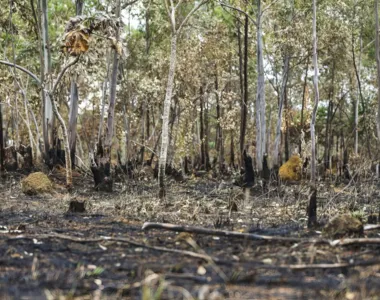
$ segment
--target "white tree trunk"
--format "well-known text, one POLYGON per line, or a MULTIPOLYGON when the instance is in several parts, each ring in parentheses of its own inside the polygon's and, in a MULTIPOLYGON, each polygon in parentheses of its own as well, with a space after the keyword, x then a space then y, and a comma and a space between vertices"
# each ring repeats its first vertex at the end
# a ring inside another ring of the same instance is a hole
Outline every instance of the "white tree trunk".
MULTIPOLYGON (((41 17, 42 43, 43 51, 44 73, 44 83, 49 86, 45 86, 45 90, 51 90, 51 84, 50 80, 51 70, 51 58, 49 41, 48 24, 48 13, 47 0, 40 0, 41 17)), ((49 96, 49 93, 45 92, 43 96, 44 106, 44 114, 43 127, 45 150, 46 154, 52 144, 53 133, 54 117, 51 100, 49 96)))
POLYGON ((75 74, 72 78, 71 83, 70 101, 69 120, 69 137, 70 155, 74 150, 75 152, 76 140, 76 129, 77 125, 78 107, 78 90, 76 81, 76 77, 75 74))
POLYGON ((174 32, 172 32, 171 37, 171 45, 170 62, 168 78, 166 90, 162 120, 162 127, 161 146, 159 162, 159 175, 160 195, 164 197, 165 191, 165 172, 167 156, 168 145, 169 139, 169 120, 171 101, 175 74, 177 45, 177 34, 174 32))
POLYGON ((276 128, 276 132, 274 148, 273 157, 273 166, 278 167, 279 161, 278 162, 279 154, 279 148, 281 137, 281 131, 282 117, 284 100, 285 96, 285 92, 287 81, 288 74, 289 70, 289 66, 290 58, 288 54, 286 54, 284 61, 284 66, 283 70, 282 83, 280 94, 279 105, 278 116, 276 128))
MULTIPOLYGON (((357 95, 355 103, 355 114, 354 118, 355 128, 355 136, 354 147, 355 155, 358 155, 358 138, 359 140, 358 133, 359 113, 359 108, 360 90, 359 86, 360 76, 361 65, 362 47, 362 33, 360 33, 360 50, 359 54, 358 71, 358 82, 357 95)), ((380 101, 379 104, 380 106, 380 101)))
POLYGON ((379 23, 378 4, 378 0, 375 0, 375 20, 376 24, 375 26, 376 30, 375 37, 375 49, 376 53, 377 73, 378 93, 378 104, 377 123, 377 136, 379 140, 380 138, 380 56, 379 27, 379 23))
MULTIPOLYGON (((77 136, 76 135, 77 128, 78 106, 79 97, 78 92, 77 80, 77 76, 73 75, 71 79, 70 105, 69 114, 69 140, 70 154, 72 159, 72 163, 75 167, 75 160, 76 140, 77 136)), ((83 0, 76 0, 76 15, 81 15, 83 10, 83 0)))
POLYGON ((315 102, 312 114, 312 118, 310 126, 311 136, 311 164, 311 180, 314 185, 316 182, 316 145, 315 130, 316 116, 318 107, 319 99, 318 78, 317 43, 316 15, 316 4, 317 0, 313 0, 313 58, 314 74, 314 78, 313 83, 314 81, 315 98, 315 102))
MULTIPOLYGON (((117 84, 117 80, 119 60, 119 55, 115 48, 113 51, 113 66, 110 85, 110 97, 108 111, 107 126, 105 140, 104 145, 106 158, 110 160, 111 158, 111 149, 114 130, 114 122, 115 108, 116 100, 117 84)), ((117 0, 116 7, 116 18, 120 18, 120 13, 121 7, 120 0, 117 0)), ((119 29, 117 29, 116 34, 116 40, 119 40, 119 29)))
POLYGON ((265 112, 266 108, 265 97, 265 80, 264 73, 263 50, 262 30, 261 13, 261 0, 258 0, 257 17, 257 70, 258 76, 257 87, 256 110, 256 129, 257 127, 256 136, 256 158, 257 168, 260 173, 263 168, 263 158, 266 151, 266 121, 265 112))

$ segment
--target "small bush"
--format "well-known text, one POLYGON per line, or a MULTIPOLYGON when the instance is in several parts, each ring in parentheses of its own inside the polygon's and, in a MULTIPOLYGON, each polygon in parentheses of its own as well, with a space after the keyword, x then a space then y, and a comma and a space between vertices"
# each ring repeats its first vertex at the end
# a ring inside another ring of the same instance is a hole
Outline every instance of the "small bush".
POLYGON ((339 215, 330 220, 323 230, 323 235, 328 238, 334 238, 334 239, 338 238, 349 237, 359 237, 363 235, 363 224, 360 219, 352 215, 345 214, 343 215, 339 215))
POLYGON ((43 173, 41 172, 31 173, 28 177, 24 178, 21 182, 21 185, 23 193, 29 195, 33 195, 51 192, 52 188, 53 190, 53 185, 49 178, 43 173))
POLYGON ((279 175, 282 180, 289 181, 299 181, 301 178, 302 165, 302 161, 300 157, 297 155, 293 155, 287 162, 280 167, 279 171, 279 175))

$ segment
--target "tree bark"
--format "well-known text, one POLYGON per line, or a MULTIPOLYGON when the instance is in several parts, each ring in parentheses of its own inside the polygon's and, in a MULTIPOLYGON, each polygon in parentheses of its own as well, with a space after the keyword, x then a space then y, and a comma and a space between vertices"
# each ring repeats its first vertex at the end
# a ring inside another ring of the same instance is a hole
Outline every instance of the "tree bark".
MULTIPOLYGON (((309 60, 306 65, 304 83, 303 88, 303 92, 301 110, 301 117, 300 124, 301 130, 303 133, 304 127, 304 112, 306 101, 305 96, 306 98, 307 82, 307 77, 309 65, 309 60)), ((299 143, 299 153, 301 157, 302 155, 302 141, 300 138, 299 143)), ((301 135, 302 137, 302 134, 301 135)))
POLYGON ((289 68, 290 58, 288 54, 285 55, 284 63, 282 81, 279 104, 278 116, 276 128, 276 132, 274 149, 273 156, 273 166, 276 168, 280 167, 279 166, 279 149, 281 137, 281 125, 282 121, 283 107, 285 96, 285 92, 287 83, 289 68))
MULTIPOLYGON (((78 93, 78 89, 76 81, 77 77, 76 75, 73 75, 71 79, 70 97, 69 118, 69 142, 71 159, 72 163, 72 167, 75 168, 76 136, 77 123, 78 109, 78 99, 79 101, 78 93)), ((83 8, 83 4, 84 0, 76 0, 76 15, 78 16, 82 14, 83 8)))
MULTIPOLYGON (((111 172, 111 155, 112 141, 114 134, 114 120, 116 99, 117 87, 117 83, 119 60, 119 55, 115 48, 113 51, 113 62, 111 79, 110 86, 110 91, 107 124, 106 133, 104 141, 104 150, 102 144, 98 145, 98 150, 97 165, 91 168, 94 176, 95 188, 98 190, 108 191, 108 192, 112 191, 113 182, 111 172)), ((118 20, 120 17, 121 5, 120 0, 116 0, 116 9, 115 16, 118 20)), ((118 27, 115 36, 116 40, 119 41, 120 33, 118 27)))
POLYGON ((75 168, 75 159, 76 137, 77 118, 78 114, 78 90, 76 82, 76 76, 73 76, 71 82, 70 102, 69 115, 69 132, 68 130, 69 138, 70 154, 72 163, 72 167, 75 168))
POLYGON ((218 158, 219 172, 222 173, 224 172, 224 152, 223 133, 222 128, 220 124, 221 120, 221 110, 220 103, 222 96, 222 91, 219 91, 218 72, 217 65, 216 68, 215 80, 216 100, 216 109, 217 117, 216 138, 216 149, 218 154, 218 158))
POLYGON ((335 61, 334 61, 331 69, 332 75, 330 88, 329 95, 329 102, 327 112, 325 134, 325 144, 324 161, 325 169, 329 169, 333 167, 331 165, 330 167, 331 139, 331 125, 333 117, 333 105, 334 107, 333 101, 334 97, 335 71, 335 61))
POLYGON ((204 90, 202 85, 200 88, 200 112, 199 119, 200 127, 200 131, 201 151, 201 168, 205 169, 206 167, 206 158, 205 145, 204 136, 205 138, 204 129, 204 90))
POLYGON ((169 139, 169 118, 171 102, 174 80, 176 63, 177 39, 177 33, 172 31, 171 36, 171 44, 170 61, 168 79, 167 83, 166 94, 164 102, 164 107, 162 119, 163 123, 162 128, 161 142, 161 146, 159 162, 159 183, 160 189, 159 194, 160 198, 164 198, 166 194, 165 185, 165 172, 167 156, 168 145, 169 139))
POLYGON ((209 149, 209 118, 208 114, 209 110, 208 95, 208 93, 205 93, 206 97, 205 96, 205 100, 204 121, 205 136, 204 137, 205 141, 204 145, 205 157, 205 170, 208 171, 210 170, 210 166, 209 149))
POLYGON ((319 100, 318 77, 318 68, 317 45, 317 37, 316 8, 316 4, 317 0, 313 0, 313 56, 314 76, 314 80, 315 100, 310 127, 311 135, 311 174, 311 180, 314 186, 316 183, 316 148, 315 129, 316 117, 318 106, 319 100))
POLYGON ((107 89, 110 75, 111 55, 107 50, 107 72, 106 77, 102 85, 102 99, 101 103, 100 116, 98 132, 98 144, 101 144, 101 140, 103 140, 103 127, 105 111, 105 105, 107 94, 107 89))
POLYGON ((378 4, 378 0, 375 0, 375 30, 376 28, 375 37, 375 49, 376 55, 377 73, 378 93, 377 92, 378 102, 377 123, 377 136, 380 141, 380 52, 379 31, 379 21, 378 4))
POLYGON ((372 159, 372 154, 370 142, 371 139, 370 136, 366 120, 367 120, 367 110, 362 91, 361 81, 359 71, 356 62, 356 57, 355 53, 353 35, 352 38, 352 53, 353 63, 355 74, 357 80, 359 93, 361 103, 363 112, 363 125, 366 136, 366 144, 369 158, 372 159))
MULTIPOLYGON (((243 62, 244 60, 243 71, 243 87, 242 91, 241 112, 240 136, 240 156, 241 154, 240 161, 242 162, 242 166, 244 166, 244 161, 245 139, 246 132, 247 116, 248 94, 248 31, 249 27, 248 20, 248 16, 246 16, 244 26, 244 57, 243 62)), ((239 52, 241 52, 241 48, 240 37, 239 40, 239 52)), ((241 65, 241 58, 240 56, 239 61, 241 65)), ((238 33, 240 36, 240 29, 238 33)))
POLYGON ((167 13, 170 21, 171 29, 171 47, 169 69, 167 85, 166 90, 162 120, 162 133, 160 154, 159 163, 159 188, 160 186, 159 194, 160 198, 164 198, 166 194, 165 183, 165 172, 169 139, 169 118, 171 102, 175 73, 176 60, 177 50, 177 37, 181 31, 181 30, 193 13, 194 13, 207 1, 201 1, 196 4, 191 11, 187 14, 177 29, 176 24, 176 12, 179 2, 175 7, 173 1, 170 1, 170 8, 168 1, 164 0, 167 13))
MULTIPOLYGON (((43 63, 44 67, 43 74, 44 72, 43 81, 44 83, 48 82, 51 75, 51 58, 49 38, 48 25, 48 13, 47 0, 40 0, 41 18, 42 41, 43 55, 43 63)), ((49 162, 49 151, 50 147, 53 143, 53 139, 54 117, 53 110, 51 100, 49 96, 49 93, 43 92, 44 111, 43 118, 43 131, 45 150, 45 155, 49 162)), ((51 90, 49 82, 46 90, 51 90)))
MULTIPOLYGON (((358 155, 358 143, 359 137, 358 133, 359 133, 358 127, 359 121, 359 106, 360 90, 358 86, 357 91, 357 96, 355 102, 355 108, 354 123, 355 129, 354 127, 355 136, 354 145, 354 149, 355 155, 358 155)), ((362 31, 360 31, 360 47, 358 67, 358 78, 360 82, 361 66, 361 61, 363 44, 362 39, 362 31)), ((378 93, 378 101, 380 98, 379 98, 380 93, 378 93)), ((379 70, 380 64, 377 64, 379 70)), ((380 63, 380 58, 379 61, 380 63)), ((379 80, 378 83, 379 85, 379 80)))
POLYGON ((265 97, 265 81, 264 72, 263 49, 262 24, 262 19, 261 0, 257 0, 257 18, 256 22, 257 26, 257 72, 258 76, 257 83, 256 111, 256 162, 259 173, 263 170, 263 159, 266 152, 266 121, 265 112, 266 108, 265 97))

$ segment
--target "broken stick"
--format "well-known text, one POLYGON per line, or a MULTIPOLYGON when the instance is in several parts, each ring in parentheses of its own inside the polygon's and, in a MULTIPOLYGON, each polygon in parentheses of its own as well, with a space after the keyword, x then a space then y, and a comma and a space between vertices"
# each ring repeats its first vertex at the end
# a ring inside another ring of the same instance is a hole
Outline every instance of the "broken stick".
POLYGON ((161 229, 179 232, 184 232, 200 234, 218 236, 226 237, 241 238, 251 240, 261 240, 277 242, 300 242, 305 240, 300 238, 286 237, 280 237, 260 235, 248 233, 244 233, 231 231, 211 229, 204 228, 200 227, 196 227, 184 225, 185 226, 166 223, 159 223, 145 222, 142 227, 143 230, 157 229, 161 229))

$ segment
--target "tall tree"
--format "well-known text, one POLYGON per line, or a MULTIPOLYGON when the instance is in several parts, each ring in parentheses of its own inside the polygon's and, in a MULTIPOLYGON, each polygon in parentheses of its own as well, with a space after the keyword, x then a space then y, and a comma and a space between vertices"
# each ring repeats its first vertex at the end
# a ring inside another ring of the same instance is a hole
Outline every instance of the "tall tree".
MULTIPOLYGON (((51 82, 50 78, 51 74, 51 55, 49 38, 48 17, 48 9, 47 0, 40 0, 41 22, 41 28, 43 56, 43 76, 41 76, 41 80, 47 84, 47 90, 51 90, 51 82)), ((45 158, 49 160, 50 159, 49 154, 50 147, 53 145, 53 139, 54 117, 52 105, 51 100, 48 93, 43 90, 42 94, 43 100, 43 130, 45 153, 45 158)))
MULTIPOLYGON (((69 120, 69 140, 70 152, 71 160, 73 168, 75 167, 75 159, 76 137, 77 122, 78 112, 78 95, 77 76, 78 75, 74 74, 71 79, 70 96, 69 120)), ((84 0, 76 0, 76 15, 78 16, 82 14, 83 10, 83 6, 84 0)))
POLYGON ((164 0, 167 14, 169 18, 171 30, 171 42, 168 79, 167 80, 166 91, 162 119, 162 125, 161 146, 159 160, 159 183, 160 189, 159 194, 160 198, 164 198, 166 194, 165 181, 165 173, 169 140, 169 118, 175 73, 177 54, 177 39, 188 20, 199 8, 207 2, 207 0, 202 1, 195 5, 192 10, 188 13, 178 27, 177 25, 176 16, 179 6, 182 2, 181 0, 175 5, 173 0, 164 0))
POLYGON ((379 31, 380 30, 379 23, 379 19, 378 4, 378 0, 375 0, 375 47, 376 55, 377 73, 377 77, 378 91, 377 95, 378 99, 378 103, 377 122, 377 136, 380 141, 380 52, 379 31))
POLYGON ((312 32, 313 40, 313 57, 314 77, 313 81, 314 85, 314 95, 315 99, 314 106, 312 114, 312 118, 310 126, 311 138, 311 180, 314 185, 316 182, 316 147, 315 128, 319 99, 318 76, 318 58, 317 49, 318 51, 317 44, 317 13, 316 4, 317 0, 313 0, 313 34, 312 32))
POLYGON ((265 76, 264 69, 263 48, 262 19, 263 15, 262 6, 261 0, 257 0, 256 31, 257 29, 257 82, 256 109, 256 162, 258 171, 261 172, 263 169, 263 163, 264 155, 266 152, 266 118, 265 111, 266 113, 265 90, 265 76))

